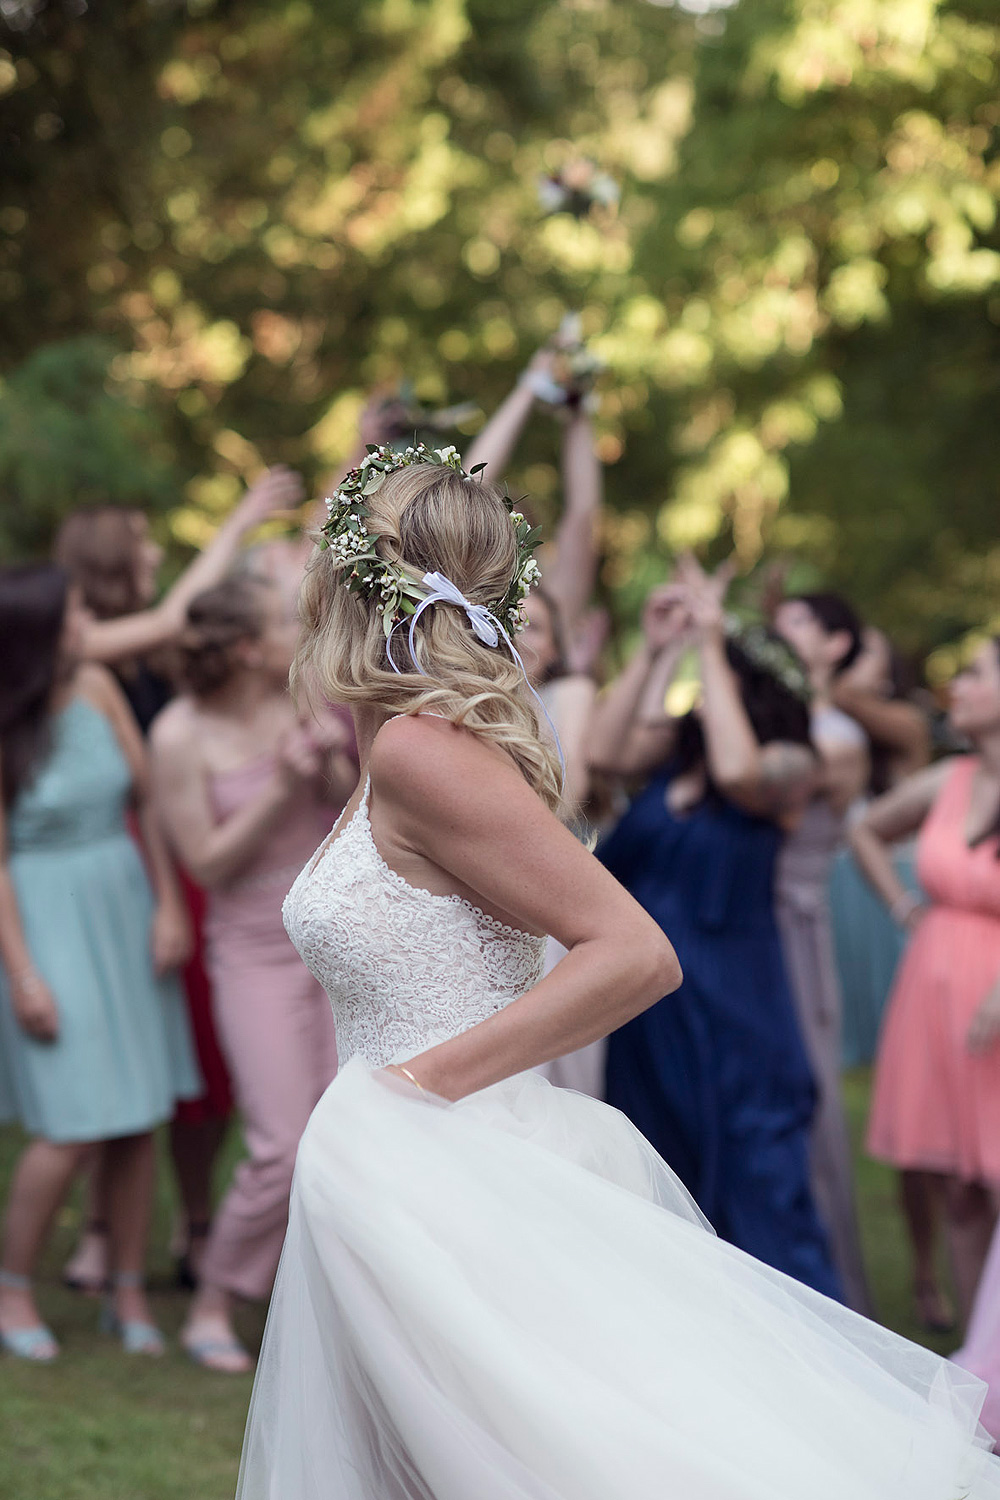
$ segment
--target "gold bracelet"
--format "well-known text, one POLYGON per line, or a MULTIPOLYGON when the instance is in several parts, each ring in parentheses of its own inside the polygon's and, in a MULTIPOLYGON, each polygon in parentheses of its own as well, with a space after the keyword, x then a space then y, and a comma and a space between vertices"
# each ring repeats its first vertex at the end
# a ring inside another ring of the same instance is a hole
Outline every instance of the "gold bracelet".
POLYGON ((399 1064, 394 1064, 395 1068, 401 1073, 422 1093, 427 1092, 408 1068, 399 1064))

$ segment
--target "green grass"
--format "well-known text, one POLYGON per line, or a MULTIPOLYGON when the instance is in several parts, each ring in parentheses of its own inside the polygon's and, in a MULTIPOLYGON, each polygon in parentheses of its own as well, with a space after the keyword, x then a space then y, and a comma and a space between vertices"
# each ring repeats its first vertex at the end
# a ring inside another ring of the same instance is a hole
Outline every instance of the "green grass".
MULTIPOLYGON (((170 1216, 169 1173, 163 1170, 157 1211, 151 1281, 156 1316, 173 1341, 170 1354, 160 1362, 126 1358, 112 1340, 97 1333, 98 1305, 61 1288, 58 1270, 72 1247, 81 1217, 78 1201, 64 1211, 44 1265, 40 1300, 65 1349, 62 1359, 53 1367, 39 1368, 9 1359, 0 1360, 0 1497, 4 1500, 232 1500, 251 1378, 219 1377, 196 1368, 178 1352, 175 1338, 187 1299, 169 1285, 170 1267, 166 1249, 170 1216)), ((880 1316, 891 1327, 944 1353, 954 1340, 929 1338, 914 1323, 910 1304, 907 1254, 897 1207, 894 1173, 859 1156, 858 1181, 866 1255, 880 1316)), ((855 1139, 860 1140, 868 1093, 868 1075, 860 1070, 846 1079, 846 1097, 855 1139)), ((4 1185, 21 1140, 15 1131, 0 1131, 0 1188, 4 1185)), ((255 1348, 263 1327, 263 1310, 248 1310, 240 1323, 240 1332, 255 1348)), ((236 1138, 229 1142, 222 1177, 238 1155, 236 1138)))

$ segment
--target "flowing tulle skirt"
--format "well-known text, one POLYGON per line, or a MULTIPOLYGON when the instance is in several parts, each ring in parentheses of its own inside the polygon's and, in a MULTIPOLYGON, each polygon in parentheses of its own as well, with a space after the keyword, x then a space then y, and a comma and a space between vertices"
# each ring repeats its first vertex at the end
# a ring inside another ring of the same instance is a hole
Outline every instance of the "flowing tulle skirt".
POLYGON ((253 1395, 240 1482, 242 1500, 681 1500, 998 1500, 1000 1471, 976 1422, 984 1387, 968 1374, 853 1314, 715 1238, 680 1183, 621 1114, 526 1074, 452 1105, 417 1094, 353 1060, 318 1104, 300 1145, 288 1232, 253 1395))

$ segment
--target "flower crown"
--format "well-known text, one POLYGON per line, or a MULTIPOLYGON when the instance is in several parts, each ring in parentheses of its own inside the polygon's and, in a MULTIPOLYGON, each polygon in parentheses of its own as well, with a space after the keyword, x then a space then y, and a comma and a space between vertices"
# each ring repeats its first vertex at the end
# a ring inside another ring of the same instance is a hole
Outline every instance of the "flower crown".
POLYGON ((812 689, 807 673, 791 647, 760 623, 745 624, 736 616, 728 615, 725 622, 726 633, 757 668, 772 676, 797 698, 808 704, 812 696, 812 689))
MULTIPOLYGON (((428 597, 428 587, 405 564, 385 560, 376 553, 376 541, 366 528, 367 498, 376 493, 389 475, 416 464, 443 465, 467 481, 476 479, 486 464, 476 465, 469 475, 464 472, 457 449, 452 445, 439 449, 429 449, 421 442, 399 451, 385 445, 368 445, 366 457, 344 477, 334 494, 326 499, 328 520, 321 530, 320 547, 328 549, 345 572, 344 586, 374 602, 381 616, 386 639, 403 618, 414 615, 421 601, 428 597)), ((531 587, 540 580, 540 571, 532 553, 541 531, 531 526, 506 496, 517 543, 517 567, 506 595, 488 608, 513 635, 525 626, 523 603, 531 587)))

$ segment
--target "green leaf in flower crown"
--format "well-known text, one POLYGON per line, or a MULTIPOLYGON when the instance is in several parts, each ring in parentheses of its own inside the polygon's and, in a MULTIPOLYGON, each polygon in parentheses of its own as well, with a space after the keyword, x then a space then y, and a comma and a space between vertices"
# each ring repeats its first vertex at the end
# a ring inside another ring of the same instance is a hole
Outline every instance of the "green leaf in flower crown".
POLYGON ((399 609, 406 615, 414 615, 416 608, 416 604, 410 599, 404 596, 399 600, 399 609))
POLYGON ((384 481, 385 475, 382 471, 377 470, 371 473, 361 493, 366 496, 375 493, 381 486, 384 481))
POLYGON ((487 467, 487 463, 483 462, 472 467, 473 468, 469 471, 470 477, 475 477, 482 473, 487 467))

